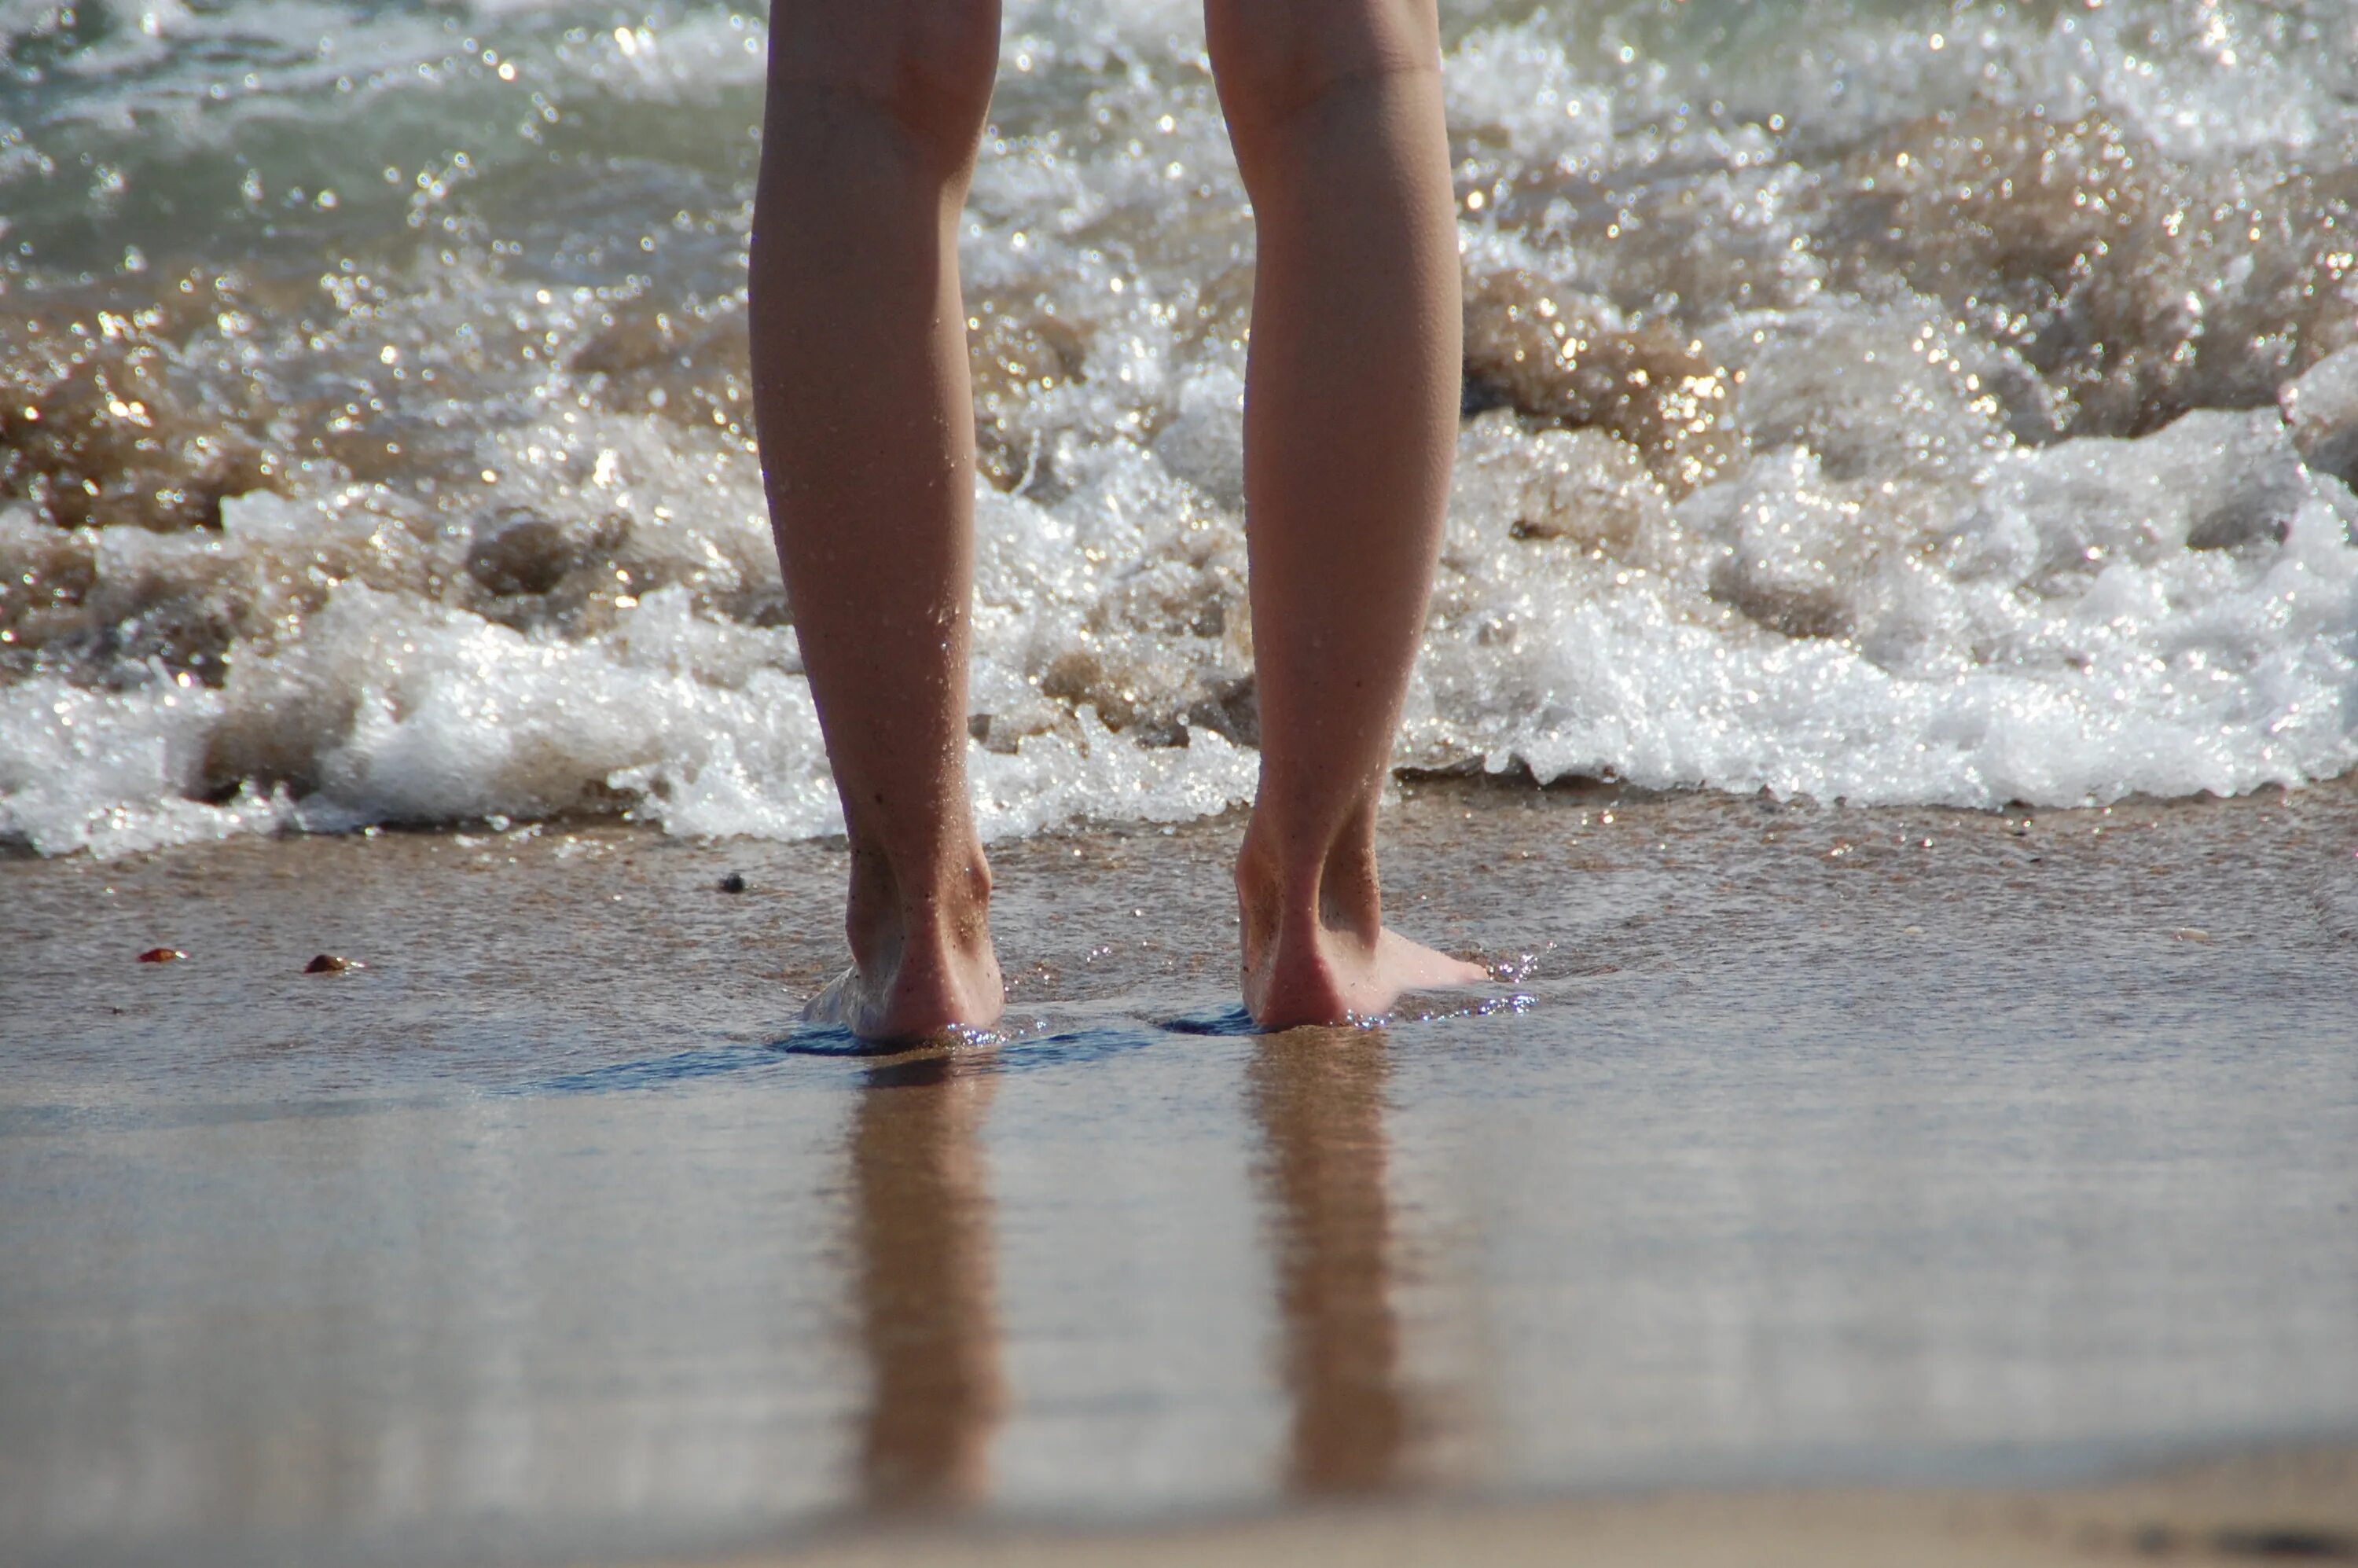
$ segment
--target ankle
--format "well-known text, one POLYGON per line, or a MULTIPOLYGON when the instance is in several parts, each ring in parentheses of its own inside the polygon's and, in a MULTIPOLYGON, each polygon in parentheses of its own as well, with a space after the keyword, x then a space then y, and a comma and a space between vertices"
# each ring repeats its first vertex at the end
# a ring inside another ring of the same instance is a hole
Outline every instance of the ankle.
POLYGON ((990 949, 988 915, 993 879, 979 842, 970 840, 955 851, 918 857, 901 866, 882 848, 854 844, 846 924, 855 958, 862 971, 872 974, 911 967, 946 967, 990 949))
POLYGON ((1339 832, 1313 834, 1271 827, 1257 813, 1240 847, 1234 872, 1249 955, 1270 944, 1331 935, 1347 935, 1372 945, 1381 932, 1381 898, 1370 819, 1357 814, 1339 832))
POLYGON ((970 840, 957 855, 926 857, 898 870, 884 850, 855 842, 847 922, 855 966, 807 1004, 806 1019, 841 1025, 868 1039, 909 1041, 934 1038, 946 1030, 988 1029, 999 1020, 1004 1004, 1004 984, 990 935, 987 914, 992 879, 979 845, 970 840))

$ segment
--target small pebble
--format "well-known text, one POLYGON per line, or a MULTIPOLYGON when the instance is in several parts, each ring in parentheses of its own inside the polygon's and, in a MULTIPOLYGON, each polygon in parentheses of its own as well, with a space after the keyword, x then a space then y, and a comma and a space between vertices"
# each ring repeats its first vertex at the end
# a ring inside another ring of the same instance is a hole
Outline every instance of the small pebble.
POLYGON ((184 951, 166 946, 157 946, 137 954, 137 961, 142 963, 159 964, 181 960, 187 957, 184 951))
POLYGON ((308 974, 340 973, 364 968, 361 962, 334 955, 322 953, 314 957, 305 967, 304 972, 308 974))
POLYGON ((741 873, 731 871, 720 879, 718 885, 719 891, 728 893, 741 893, 747 890, 747 881, 741 873))

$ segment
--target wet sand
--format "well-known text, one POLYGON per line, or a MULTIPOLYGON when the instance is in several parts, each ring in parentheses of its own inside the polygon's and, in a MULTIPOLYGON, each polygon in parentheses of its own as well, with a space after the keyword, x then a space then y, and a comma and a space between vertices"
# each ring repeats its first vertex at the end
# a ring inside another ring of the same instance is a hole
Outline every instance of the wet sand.
POLYGON ((1355 1568, 1479 1563, 1504 1568, 1576 1563, 1605 1568, 2050 1568, 2113 1563, 2358 1562, 2358 1450, 2325 1449, 2178 1466, 2138 1478, 2072 1489, 1678 1492, 1534 1504, 1315 1510, 1242 1524, 1168 1532, 875 1535, 795 1552, 730 1560, 730 1568, 792 1563, 802 1568, 980 1568, 1118 1562, 1137 1568, 1191 1568, 1197 1564, 1350 1564, 1355 1568))
POLYGON ((0 1519, 27 1563, 1085 1560, 1117 1541, 1142 1560, 1527 1561, 1576 1541, 1595 1561, 2009 1561, 2347 1554, 2358 1397, 2358 787, 2071 813, 1886 811, 1431 781, 1412 785, 1385 822, 1397 920, 1413 935, 1498 961, 1510 976, 1480 1015, 1439 998, 1378 1030, 1252 1037, 1233 1011, 1230 821, 1043 837, 995 850, 1015 1035, 994 1048, 872 1058, 787 1027, 792 1003, 838 963, 837 847, 673 841, 622 825, 232 844, 137 860, 1 864, 0 1519), (2266 1454, 2171 1479, 2106 1483, 2212 1456, 2266 1454))

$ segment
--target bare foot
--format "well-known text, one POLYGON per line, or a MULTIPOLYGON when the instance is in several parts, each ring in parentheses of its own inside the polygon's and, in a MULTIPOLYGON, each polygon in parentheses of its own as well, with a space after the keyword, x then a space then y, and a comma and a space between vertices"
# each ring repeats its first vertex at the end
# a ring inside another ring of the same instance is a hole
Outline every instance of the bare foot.
POLYGON ((1389 1011, 1401 995, 1410 991, 1477 985, 1490 979, 1487 969, 1416 943, 1385 927, 1372 948, 1348 933, 1322 928, 1308 941, 1266 943, 1259 955, 1248 954, 1242 983, 1248 1010, 1258 1024, 1271 1030, 1375 1017, 1389 1011))
POLYGON ((847 925, 856 963, 813 998, 803 1011, 806 1022, 838 1025, 865 1039, 916 1041, 959 1030, 986 1030, 1001 1018, 1005 990, 988 925, 991 877, 979 847, 970 847, 962 854, 921 861, 917 871, 906 880, 895 874, 885 855, 855 847, 847 925))
POLYGON ((856 966, 846 969, 806 1003, 802 1015, 806 1022, 843 1027, 862 1039, 878 1041, 923 1040, 958 1031, 987 1029, 998 1022, 1003 1009, 1004 989, 995 956, 987 942, 980 952, 960 960, 943 960, 925 967, 925 974, 910 973, 911 965, 871 983, 856 966))
POLYGON ((1258 804, 1235 864, 1242 948, 1242 988, 1248 1012, 1265 1030, 1379 1017, 1409 990, 1478 985, 1490 978, 1487 969, 1409 940, 1381 924, 1381 899, 1374 850, 1372 807, 1362 808, 1338 835, 1290 835, 1271 827, 1258 804))

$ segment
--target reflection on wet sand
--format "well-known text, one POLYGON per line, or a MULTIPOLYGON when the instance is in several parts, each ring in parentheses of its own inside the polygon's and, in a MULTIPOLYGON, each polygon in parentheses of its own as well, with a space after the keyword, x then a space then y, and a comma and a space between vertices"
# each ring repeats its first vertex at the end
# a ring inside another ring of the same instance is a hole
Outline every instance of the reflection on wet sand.
POLYGON ((849 1141, 859 1267, 857 1308, 872 1390, 859 1454, 860 1486, 870 1506, 886 1509, 936 1509, 978 1501, 987 1489, 989 1449, 1005 1406, 991 1261, 990 1201, 979 1143, 993 1078, 951 1055, 882 1063, 870 1070, 849 1141))
POLYGON ((1261 1039, 1249 1070, 1249 1097, 1266 1141, 1261 1175, 1271 1210, 1286 1389, 1294 1405, 1286 1484, 1299 1495, 1372 1493, 1401 1484, 1418 1422, 1401 1384, 1400 1330, 1390 1301, 1390 1216, 1387 1195, 1383 1093, 1388 1072, 1387 1042, 1380 1031, 1298 1030, 1261 1039))

